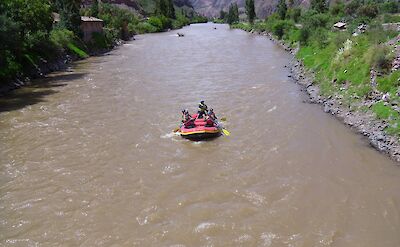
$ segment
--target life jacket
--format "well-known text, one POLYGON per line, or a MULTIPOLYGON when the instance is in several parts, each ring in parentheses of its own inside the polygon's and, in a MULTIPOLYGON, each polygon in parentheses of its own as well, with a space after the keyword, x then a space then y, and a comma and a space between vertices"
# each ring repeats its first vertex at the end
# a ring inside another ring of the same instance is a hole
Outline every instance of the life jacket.
POLYGON ((213 120, 217 119, 216 115, 215 114, 215 113, 210 111, 209 113, 208 111, 208 116, 213 120))
POLYGON ((199 106, 199 111, 202 112, 206 112, 208 108, 207 105, 203 104, 200 103, 199 106))
POLYGON ((206 125, 206 127, 210 127, 214 126, 214 121, 210 118, 209 117, 206 121, 205 127, 206 125))
POLYGON ((185 122, 184 125, 185 128, 191 128, 195 127, 195 120, 192 118, 191 118, 185 122))

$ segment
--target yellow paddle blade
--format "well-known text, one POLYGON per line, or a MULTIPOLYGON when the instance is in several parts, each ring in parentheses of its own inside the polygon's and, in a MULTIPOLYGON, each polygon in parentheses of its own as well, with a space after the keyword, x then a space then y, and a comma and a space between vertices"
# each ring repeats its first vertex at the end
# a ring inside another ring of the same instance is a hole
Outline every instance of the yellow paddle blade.
POLYGON ((226 121, 226 117, 223 117, 219 120, 223 121, 226 121))
POLYGON ((172 131, 175 133, 177 132, 180 131, 180 128, 177 128, 172 131))
POLYGON ((229 136, 230 134, 231 133, 227 130, 223 128, 222 131, 224 134, 224 135, 229 136))

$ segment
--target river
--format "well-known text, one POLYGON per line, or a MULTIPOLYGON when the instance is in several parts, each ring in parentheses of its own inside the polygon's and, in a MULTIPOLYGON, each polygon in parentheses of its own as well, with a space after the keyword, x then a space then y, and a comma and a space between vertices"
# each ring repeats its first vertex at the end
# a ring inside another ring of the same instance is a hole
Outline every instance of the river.
POLYGON ((30 86, 15 91, 0 101, 0 246, 268 246, 309 247, 313 246, 390 247, 400 246, 400 169, 393 161, 369 147, 365 139, 323 111, 320 106, 304 103, 307 97, 288 76, 291 56, 266 38, 215 24, 195 24, 179 30, 186 37, 177 38, 176 31, 142 35, 105 55, 74 63, 67 71, 54 73, 30 86), (229 137, 223 136, 211 141, 193 142, 182 139, 171 132, 179 125, 181 109, 187 108, 193 113, 201 99, 220 116, 228 118, 224 126, 232 133, 229 137))

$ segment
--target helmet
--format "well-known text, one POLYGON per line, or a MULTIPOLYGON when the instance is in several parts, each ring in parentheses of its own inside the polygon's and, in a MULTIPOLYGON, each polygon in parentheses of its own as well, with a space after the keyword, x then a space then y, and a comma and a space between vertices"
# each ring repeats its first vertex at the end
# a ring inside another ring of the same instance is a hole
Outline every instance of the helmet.
POLYGON ((210 111, 213 112, 213 108, 211 108, 210 111))
POLYGON ((199 102, 202 104, 204 104, 204 100, 203 100, 199 102))

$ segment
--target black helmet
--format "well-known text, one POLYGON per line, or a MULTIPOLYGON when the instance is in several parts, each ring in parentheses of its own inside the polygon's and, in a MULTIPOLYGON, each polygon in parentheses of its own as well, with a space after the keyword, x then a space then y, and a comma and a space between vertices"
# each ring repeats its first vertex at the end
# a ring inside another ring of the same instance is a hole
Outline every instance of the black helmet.
POLYGON ((213 112, 213 108, 211 108, 210 111, 213 112))
POLYGON ((199 102, 202 104, 204 104, 204 100, 203 100, 199 102))

